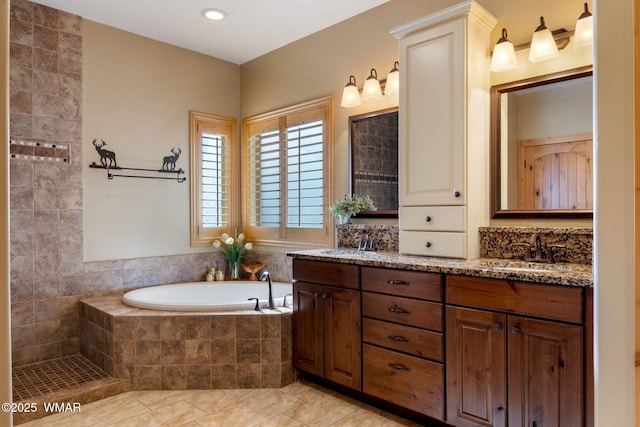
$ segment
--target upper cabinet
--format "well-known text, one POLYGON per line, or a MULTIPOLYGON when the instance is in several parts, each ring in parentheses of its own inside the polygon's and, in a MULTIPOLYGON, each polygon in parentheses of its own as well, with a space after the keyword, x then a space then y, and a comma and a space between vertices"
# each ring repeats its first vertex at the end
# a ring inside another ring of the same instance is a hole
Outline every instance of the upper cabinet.
POLYGON ((401 86, 399 109, 399 197, 400 253, 463 258, 475 258, 479 255, 477 229, 488 224, 489 87, 490 33, 497 20, 474 1, 467 1, 395 29, 392 34, 399 39, 399 57, 401 65, 401 86))

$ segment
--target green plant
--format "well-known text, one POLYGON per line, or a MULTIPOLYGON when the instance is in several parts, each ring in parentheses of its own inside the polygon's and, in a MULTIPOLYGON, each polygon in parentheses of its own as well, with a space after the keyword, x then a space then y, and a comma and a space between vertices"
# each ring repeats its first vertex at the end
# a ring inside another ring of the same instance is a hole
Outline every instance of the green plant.
POLYGON ((252 249, 252 243, 245 242, 245 237, 243 233, 240 233, 235 239, 226 233, 222 233, 220 240, 213 241, 213 247, 222 252, 229 262, 239 262, 243 258, 246 251, 252 249))
POLYGON ((346 195, 342 198, 337 200, 331 205, 328 208, 329 212, 336 217, 350 217, 353 215, 363 211, 368 211, 377 209, 368 195, 360 196, 354 194, 352 195, 346 195))

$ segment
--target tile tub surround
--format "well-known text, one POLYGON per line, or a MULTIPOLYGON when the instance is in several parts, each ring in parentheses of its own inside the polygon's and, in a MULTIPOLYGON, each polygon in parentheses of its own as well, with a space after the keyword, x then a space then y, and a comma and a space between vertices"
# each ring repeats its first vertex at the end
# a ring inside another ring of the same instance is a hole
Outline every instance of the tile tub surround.
POLYGON ((295 380, 292 358, 291 312, 283 313, 192 313, 170 312, 140 309, 124 305, 118 297, 101 297, 81 301, 80 344, 82 354, 110 375, 131 380, 131 390, 168 390, 281 387, 291 383, 295 380))
POLYGON ((518 245, 527 242, 532 234, 539 234, 543 245, 563 245, 565 248, 554 248, 554 260, 558 263, 592 264, 593 236, 593 228, 587 228, 539 227, 483 227, 479 229, 481 251, 480 256, 487 258, 512 259, 523 259, 526 248, 518 245))
POLYGON ((357 240, 356 236, 358 233, 367 232, 370 239, 373 238, 378 245, 378 250, 385 251, 398 251, 399 247, 398 243, 399 227, 395 225, 359 224, 348 224, 336 225, 337 235, 337 247, 357 248, 357 240))

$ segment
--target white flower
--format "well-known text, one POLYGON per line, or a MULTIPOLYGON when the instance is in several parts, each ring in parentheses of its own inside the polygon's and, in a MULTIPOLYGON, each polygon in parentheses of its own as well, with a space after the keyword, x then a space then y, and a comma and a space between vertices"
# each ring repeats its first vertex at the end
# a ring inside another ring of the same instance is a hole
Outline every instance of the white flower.
POLYGON ((234 239, 231 237, 229 237, 225 239, 224 243, 227 245, 232 245, 234 243, 234 239))
POLYGON ((216 240, 213 242, 213 246, 217 249, 220 248, 221 244, 222 243, 218 240, 216 240))
POLYGON ((224 233, 221 235, 221 239, 224 241, 226 241, 229 237, 230 236, 226 233, 224 233))
POLYGON ((242 233, 240 233, 237 237, 237 241, 241 243, 242 242, 244 241, 245 237, 246 236, 242 233))
POLYGON ((247 250, 251 250, 252 248, 252 243, 246 243, 245 245, 245 249, 247 250))

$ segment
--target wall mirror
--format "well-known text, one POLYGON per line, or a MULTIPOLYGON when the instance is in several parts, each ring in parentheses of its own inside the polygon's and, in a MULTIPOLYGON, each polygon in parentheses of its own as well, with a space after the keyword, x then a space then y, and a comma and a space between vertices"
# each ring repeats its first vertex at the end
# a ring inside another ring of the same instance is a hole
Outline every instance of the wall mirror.
POLYGON ((491 194, 492 218, 593 218, 593 90, 592 67, 590 66, 494 86, 491 90, 491 194))
POLYGON ((387 109, 349 117, 349 129, 351 178, 350 193, 361 195, 369 195, 378 209, 375 211, 360 212, 357 217, 398 218, 398 108, 387 109))

